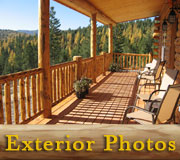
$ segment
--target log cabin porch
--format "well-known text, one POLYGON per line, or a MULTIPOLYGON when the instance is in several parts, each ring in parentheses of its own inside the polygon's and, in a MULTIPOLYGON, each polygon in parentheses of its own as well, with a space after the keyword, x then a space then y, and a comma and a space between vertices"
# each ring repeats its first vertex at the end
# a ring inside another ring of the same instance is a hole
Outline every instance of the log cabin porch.
POLYGON ((74 93, 60 103, 56 105, 52 108, 52 118, 43 118, 40 116, 27 124, 121 124, 123 116, 125 110, 129 105, 133 105, 134 101, 135 94, 137 89, 137 72, 116 72, 112 73, 108 72, 106 76, 100 76, 96 79, 98 83, 94 85, 91 89, 89 94, 83 99, 77 99, 74 93))
MULTIPOLYGON (((163 23, 167 18, 173 3, 166 0, 140 0, 136 1, 128 0, 103 1, 99 0, 56 0, 56 1, 85 15, 91 17, 91 42, 90 53, 91 57, 86 59, 76 56, 71 62, 50 66, 49 45, 49 0, 39 0, 39 21, 38 44, 38 68, 28 71, 13 74, 0 77, 0 124, 48 124, 79 123, 83 124, 106 123, 120 123, 125 108, 133 103, 133 97, 135 90, 136 72, 119 72, 106 75, 109 65, 113 62, 119 63, 123 69, 136 70, 146 65, 144 64, 151 62, 155 56, 152 54, 144 54, 113 53, 113 25, 123 22, 148 17, 156 16, 155 21, 154 37, 155 41, 154 45, 155 47, 153 51, 156 52, 158 57, 167 61, 166 67, 180 70, 180 24, 179 26, 180 18, 178 14, 174 24, 168 23, 167 32, 161 28, 163 23), (74 95, 70 95, 73 93, 73 81, 78 79, 83 76, 91 78, 96 85, 90 94, 83 100, 77 100, 74 95), (109 37, 108 52, 98 56, 96 54, 96 22, 98 21, 109 26, 109 37), (88 119, 91 115, 89 111, 87 113, 87 106, 93 106, 92 117, 88 119), (104 97, 107 107, 104 112, 101 102, 104 97), (166 42, 166 49, 162 51, 164 43, 164 39, 166 42), (104 80, 98 81, 99 76, 104 76, 104 80), (108 93, 105 86, 111 85, 108 93), (77 117, 73 116, 80 113, 81 117, 77 117), (118 85, 119 81, 126 83, 118 85), (122 98, 126 93, 127 97, 122 98), (118 102, 114 99, 118 98, 118 102), (163 36, 166 32, 166 37, 163 36), (43 115, 43 118, 38 116, 43 115), (163 51, 165 54, 162 56, 163 51), (102 113, 102 116, 98 116, 102 113)), ((179 83, 180 77, 179 75, 177 83, 179 83)))

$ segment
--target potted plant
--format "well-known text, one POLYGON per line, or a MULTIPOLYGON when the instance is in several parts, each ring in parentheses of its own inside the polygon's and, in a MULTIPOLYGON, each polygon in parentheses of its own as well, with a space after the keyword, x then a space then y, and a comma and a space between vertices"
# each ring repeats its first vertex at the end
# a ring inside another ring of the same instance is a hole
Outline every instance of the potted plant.
POLYGON ((78 80, 73 83, 73 87, 76 93, 77 98, 81 99, 84 98, 85 98, 85 96, 86 92, 85 94, 86 88, 85 83, 79 80, 78 80))
POLYGON ((82 77, 80 81, 84 84, 85 88, 85 93, 88 94, 89 92, 90 84, 92 84, 92 79, 90 79, 86 77, 82 77))
POLYGON ((112 72, 116 72, 120 70, 120 66, 116 63, 112 63, 109 68, 110 71, 112 72))

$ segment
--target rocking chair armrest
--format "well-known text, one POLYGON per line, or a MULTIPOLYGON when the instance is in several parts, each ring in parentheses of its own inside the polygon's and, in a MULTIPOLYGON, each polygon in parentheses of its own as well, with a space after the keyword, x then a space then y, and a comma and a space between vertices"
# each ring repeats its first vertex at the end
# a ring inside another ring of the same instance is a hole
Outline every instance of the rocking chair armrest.
POLYGON ((145 75, 149 76, 153 76, 154 74, 150 71, 152 70, 148 70, 146 71, 142 72, 144 73, 139 73, 140 76, 145 75))
MULTIPOLYGON (((143 79, 146 80, 150 80, 146 77, 142 77, 142 76, 141 74, 139 79, 141 80, 143 79)), ((155 79, 155 75, 147 75, 146 73, 146 76, 153 76, 153 80, 155 81, 159 79, 155 79)))
POLYGON ((141 87, 139 88, 137 93, 141 93, 140 92, 143 87, 150 86, 160 85, 160 83, 145 83, 139 86, 141 87))
POLYGON ((131 108, 136 109, 137 109, 145 112, 155 116, 156 114, 147 110, 137 106, 128 106, 126 110, 133 109, 131 108))
POLYGON ((143 70, 147 68, 148 70, 144 72, 146 72, 150 71, 150 68, 152 67, 148 67, 146 66, 141 68, 140 67, 139 72, 141 71, 145 71, 143 70))
POLYGON ((158 69, 151 69, 148 71, 156 71, 158 69))
POLYGON ((152 121, 154 125, 155 121, 155 118, 153 118, 157 115, 156 114, 145 109, 141 108, 137 106, 128 106, 126 110, 125 111, 122 123, 124 123, 126 118, 126 116, 129 110, 132 109, 137 109, 143 111, 152 115, 152 121))
MULTIPOLYGON (((151 109, 154 108, 153 105, 154 103, 158 103, 162 102, 158 99, 154 99, 156 100, 150 101, 151 102, 149 107, 149 111, 153 110, 151 109)), ((153 113, 156 115, 154 112, 153 113)))
POLYGON ((156 90, 154 91, 150 94, 148 102, 149 101, 153 101, 151 99, 153 95, 157 92, 165 92, 167 90, 156 90))

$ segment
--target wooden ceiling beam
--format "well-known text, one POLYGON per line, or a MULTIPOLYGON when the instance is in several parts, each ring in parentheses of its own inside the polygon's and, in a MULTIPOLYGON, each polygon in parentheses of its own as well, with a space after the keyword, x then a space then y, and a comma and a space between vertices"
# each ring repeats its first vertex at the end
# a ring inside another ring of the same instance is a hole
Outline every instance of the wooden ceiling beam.
POLYGON ((91 17, 92 17, 93 14, 96 14, 97 16, 97 20, 102 23, 107 25, 108 24, 116 25, 115 24, 117 23, 109 17, 100 10, 98 9, 92 4, 87 0, 53 0, 64 5, 85 15, 91 17))

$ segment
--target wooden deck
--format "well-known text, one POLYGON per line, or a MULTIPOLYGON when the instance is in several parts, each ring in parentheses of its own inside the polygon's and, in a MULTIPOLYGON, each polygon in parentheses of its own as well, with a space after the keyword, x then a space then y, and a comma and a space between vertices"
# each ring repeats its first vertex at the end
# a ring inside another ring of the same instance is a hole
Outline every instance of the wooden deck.
POLYGON ((86 98, 81 100, 76 98, 75 94, 73 94, 52 108, 53 113, 51 118, 43 118, 39 116, 28 124, 120 124, 122 120, 124 112, 128 105, 132 105, 134 101, 134 96, 136 92, 137 86, 136 84, 137 74, 136 72, 116 72, 108 74, 106 77, 101 77, 98 81, 98 83, 91 88, 90 93, 86 97, 86 98))

